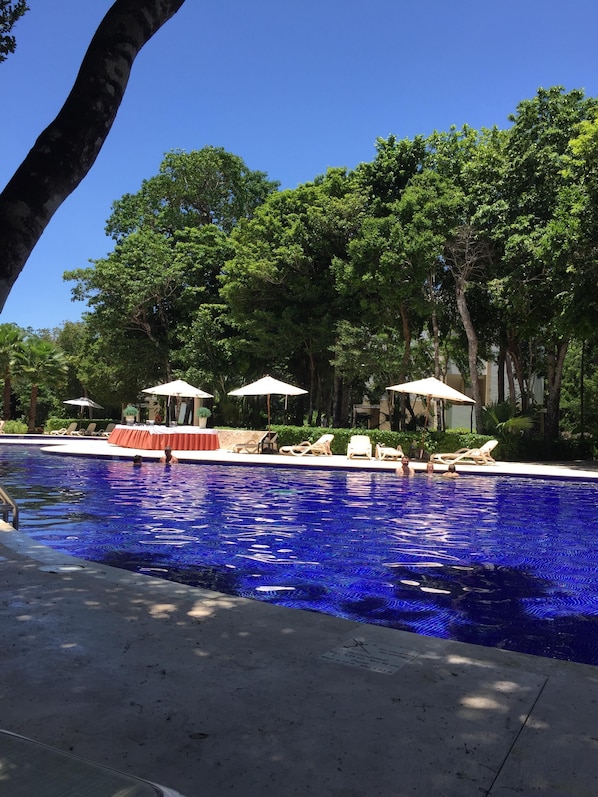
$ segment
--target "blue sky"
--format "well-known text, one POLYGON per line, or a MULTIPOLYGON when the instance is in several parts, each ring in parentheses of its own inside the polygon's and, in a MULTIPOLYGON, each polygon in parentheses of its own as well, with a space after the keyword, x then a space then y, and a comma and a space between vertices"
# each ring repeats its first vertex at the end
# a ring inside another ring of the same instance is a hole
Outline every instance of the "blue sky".
MULTIPOLYGON (((86 179, 56 213, 9 296, 0 320, 39 330, 79 318, 86 306, 71 301, 71 284, 62 281, 63 271, 84 266, 111 250, 103 229, 113 201, 156 173, 165 151, 219 146, 241 157, 249 168, 264 171, 286 189, 310 180, 333 166, 352 167, 375 156, 375 139, 393 134, 401 138, 467 124, 474 127, 506 126, 519 101, 533 97, 539 87, 583 88, 588 96, 598 96, 597 0, 548 3, 544 0, 503 0, 502 4, 467 0, 412 2, 391 0, 220 0, 211 3, 187 0, 180 12, 155 35, 138 56, 121 109, 103 150, 86 179)), ((0 66, 0 93, 2 103, 0 182, 4 185, 41 132, 59 110, 72 85, 85 50, 111 0, 30 0, 31 9, 16 26, 17 52, 0 66)))

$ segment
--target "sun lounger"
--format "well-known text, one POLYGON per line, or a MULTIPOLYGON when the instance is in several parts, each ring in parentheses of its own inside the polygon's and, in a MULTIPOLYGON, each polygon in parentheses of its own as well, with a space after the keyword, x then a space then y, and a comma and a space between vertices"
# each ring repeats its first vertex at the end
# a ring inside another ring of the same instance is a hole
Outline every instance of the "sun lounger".
POLYGON ((375 452, 375 458, 379 460, 398 460, 404 456, 403 452, 401 448, 397 448, 386 446, 382 444, 377 444, 375 452))
POLYGON ((114 429, 116 425, 114 422, 109 422, 105 429, 95 433, 98 436, 105 437, 109 437, 111 433, 114 429))
POLYGON ((277 444, 278 433, 271 432, 267 432, 258 438, 253 438, 234 444, 231 450, 235 453, 276 453, 278 449, 277 444))
POLYGON ((278 434, 270 431, 265 435, 260 442, 259 452, 263 454, 274 454, 278 452, 278 434))
POLYGON ((75 432, 70 433, 78 436, 95 436, 95 431, 97 424, 96 422, 91 422, 85 429, 81 429, 75 432))
POLYGON ((78 434, 76 430, 78 425, 77 422, 71 422, 68 427, 64 427, 58 430, 54 430, 49 433, 52 435, 69 435, 78 434))
POLYGON ((496 463, 491 454, 491 453, 498 444, 498 440, 489 440, 481 448, 463 448, 451 453, 435 453, 431 455, 430 460, 435 463, 448 465, 460 463, 465 464, 487 465, 496 463))
POLYGON ((308 454, 317 455, 332 455, 330 444, 334 438, 334 434, 323 434, 318 440, 313 443, 309 441, 305 441, 293 446, 284 446, 280 448, 280 454, 290 454, 296 456, 303 456, 308 454))
POLYGON ((347 450, 347 458, 352 459, 356 457, 370 459, 372 458, 372 444, 370 438, 366 435, 353 435, 350 439, 347 450))

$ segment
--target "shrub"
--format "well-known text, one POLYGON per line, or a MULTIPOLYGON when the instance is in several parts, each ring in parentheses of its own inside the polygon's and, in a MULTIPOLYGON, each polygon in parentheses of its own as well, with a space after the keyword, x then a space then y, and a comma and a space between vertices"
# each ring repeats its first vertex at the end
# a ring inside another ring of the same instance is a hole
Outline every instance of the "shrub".
POLYGON ((16 434, 18 435, 27 434, 28 428, 27 424, 21 421, 9 420, 4 423, 2 430, 2 434, 16 434))
POLYGON ((413 432, 402 432, 377 430, 318 427, 278 426, 273 425, 272 430, 278 433, 278 446, 295 445, 305 440, 314 442, 325 433, 335 434, 331 446, 332 454, 345 455, 351 435, 364 434, 369 436, 374 449, 377 443, 395 448, 399 447, 408 455, 417 456, 421 450, 428 455, 437 451, 450 452, 463 447, 481 447, 490 437, 467 432, 457 434, 424 430, 413 432))
MULTIPOLYGON (((456 451, 461 448, 478 448, 491 439, 495 439, 494 435, 480 434, 463 429, 453 429, 449 431, 421 430, 413 432, 404 432, 358 429, 273 425, 271 429, 278 434, 278 446, 295 445, 305 440, 315 442, 322 434, 329 433, 335 434, 330 448, 334 454, 345 455, 350 437, 355 434, 365 434, 370 437, 373 447, 378 443, 396 448, 400 446, 407 455, 417 458, 421 450, 425 459, 431 453, 456 451)), ((513 435, 509 434, 500 438, 498 447, 493 452, 494 458, 505 461, 528 461, 555 460, 568 461, 582 459, 591 459, 598 454, 598 440, 587 434, 584 439, 559 440, 548 446, 542 438, 525 435, 513 435)))

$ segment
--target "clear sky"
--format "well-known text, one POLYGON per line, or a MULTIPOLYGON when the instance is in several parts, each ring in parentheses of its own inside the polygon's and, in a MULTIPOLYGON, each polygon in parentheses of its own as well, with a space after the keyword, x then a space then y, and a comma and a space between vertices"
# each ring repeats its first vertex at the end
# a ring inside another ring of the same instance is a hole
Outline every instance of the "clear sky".
MULTIPOLYGON (((475 128, 509 125, 508 118, 520 101, 533 97, 539 87, 582 88, 588 96, 598 96, 597 0, 506 0, 490 3, 477 0, 430 0, 426 3, 400 0, 187 0, 179 13, 154 36, 139 55, 115 124, 90 174, 56 213, 8 298, 0 320, 39 330, 79 318, 86 306, 71 301, 71 284, 62 280, 63 271, 85 266, 113 248, 103 231, 113 200, 139 189, 142 180, 155 174, 165 153, 176 148, 188 151, 210 145, 223 148, 241 157, 249 168, 263 171, 287 189, 311 180, 331 166, 353 167, 375 157, 375 139, 393 134, 401 138, 467 124, 475 128)), ((89 41, 112 0, 29 0, 31 9, 16 26, 17 52, 0 65, 0 96, 2 100, 0 183, 4 186, 43 128, 53 119, 68 94, 89 41)))

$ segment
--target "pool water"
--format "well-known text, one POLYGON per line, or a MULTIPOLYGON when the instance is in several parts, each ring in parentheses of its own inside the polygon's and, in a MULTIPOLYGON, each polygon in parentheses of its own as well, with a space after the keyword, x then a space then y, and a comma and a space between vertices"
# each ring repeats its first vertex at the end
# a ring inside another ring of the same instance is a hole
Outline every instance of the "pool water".
POLYGON ((455 481, 420 474, 410 479, 397 479, 392 472, 327 471, 272 467, 183 464, 169 468, 152 461, 135 468, 130 462, 48 455, 30 447, 3 446, 0 482, 19 503, 21 530, 38 541, 70 555, 221 592, 432 636, 598 665, 598 485, 588 482, 467 475, 455 481))

